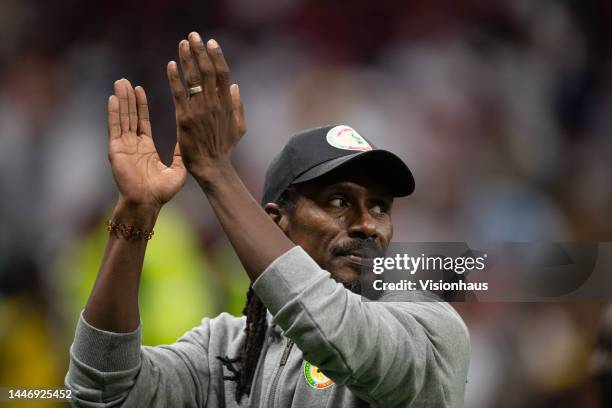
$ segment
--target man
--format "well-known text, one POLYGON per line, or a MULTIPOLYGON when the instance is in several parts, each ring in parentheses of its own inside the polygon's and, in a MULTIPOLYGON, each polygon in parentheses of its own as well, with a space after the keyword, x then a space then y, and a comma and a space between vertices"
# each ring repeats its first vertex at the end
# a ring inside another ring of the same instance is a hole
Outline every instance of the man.
POLYGON ((152 407, 178 406, 193 407, 322 407, 378 406, 383 407, 462 407, 469 355, 469 341, 466 326, 450 305, 442 302, 362 302, 361 297, 346 288, 358 290, 359 271, 372 257, 383 254, 394 232, 390 216, 393 197, 410 194, 415 186, 409 169, 393 154, 376 148, 348 126, 331 126, 309 130, 293 137, 267 170, 262 208, 246 189, 230 164, 230 154, 246 129, 238 85, 229 85, 229 70, 218 44, 212 39, 205 44, 196 32, 179 43, 179 57, 188 92, 181 83, 176 62, 168 63, 168 76, 176 110, 178 144, 170 168, 161 163, 153 145, 145 92, 124 80, 115 82, 115 94, 109 98, 109 156, 120 195, 109 227, 110 235, 98 277, 77 328, 66 383, 73 391, 74 405, 88 407, 117 406, 152 407), (201 186, 251 280, 244 317, 237 318, 224 313, 213 319, 207 319, 170 346, 141 347, 138 305, 138 285, 146 244, 161 208, 183 185, 188 170, 201 186))

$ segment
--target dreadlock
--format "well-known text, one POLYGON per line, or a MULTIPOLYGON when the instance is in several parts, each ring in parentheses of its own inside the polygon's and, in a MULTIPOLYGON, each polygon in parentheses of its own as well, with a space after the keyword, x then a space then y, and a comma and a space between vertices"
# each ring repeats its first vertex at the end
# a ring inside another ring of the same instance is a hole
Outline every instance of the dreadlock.
POLYGON ((249 395, 252 381, 259 357, 265 338, 265 334, 267 329, 266 314, 267 310, 264 305, 254 292, 251 285, 247 293, 247 301, 242 313, 247 316, 245 331, 246 335, 246 339, 238 356, 233 358, 216 356, 222 363, 233 374, 228 376, 223 376, 224 380, 234 381, 237 383, 235 395, 236 400, 239 404, 243 395, 249 395), (240 369, 234 368, 234 363, 238 363, 240 369))
MULTIPOLYGON (((255 293, 250 284, 247 294, 247 300, 242 312, 246 317, 246 323, 244 331, 246 336, 239 355, 233 358, 226 356, 217 356, 217 359, 229 370, 232 375, 223 376, 223 380, 233 381, 237 383, 235 394, 236 401, 238 404, 244 395, 250 395, 252 383, 256 368, 265 339, 265 334, 268 327, 266 318, 267 314, 267 310, 265 306, 255 293), (236 363, 240 368, 235 368, 236 363)), ((276 203, 286 211, 292 212, 295 207, 297 195, 297 189, 293 186, 289 186, 277 201, 276 203)))

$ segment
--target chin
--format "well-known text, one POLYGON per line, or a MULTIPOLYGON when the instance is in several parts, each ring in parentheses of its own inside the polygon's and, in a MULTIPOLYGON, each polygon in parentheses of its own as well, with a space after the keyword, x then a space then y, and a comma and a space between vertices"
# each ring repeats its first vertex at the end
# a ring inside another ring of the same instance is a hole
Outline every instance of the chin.
POLYGON ((349 285, 353 285, 360 281, 361 272, 358 270, 363 266, 354 264, 347 262, 337 257, 327 270, 331 273, 333 279, 340 283, 344 284, 345 286, 349 285))

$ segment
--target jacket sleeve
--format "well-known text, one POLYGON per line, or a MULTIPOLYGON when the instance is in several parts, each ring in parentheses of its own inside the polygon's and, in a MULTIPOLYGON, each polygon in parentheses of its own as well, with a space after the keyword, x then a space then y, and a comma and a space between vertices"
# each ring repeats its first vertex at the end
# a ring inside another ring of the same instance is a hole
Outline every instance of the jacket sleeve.
POLYGON ((203 324, 189 332, 172 345, 155 347, 141 346, 141 327, 130 333, 114 333, 100 330, 88 324, 81 315, 77 327, 74 341, 70 351, 70 365, 65 381, 66 386, 72 390, 72 405, 78 407, 165 407, 170 406, 199 407, 204 405, 209 376, 207 347, 208 331, 208 319, 204 320, 203 324))
POLYGON ((254 283, 254 290, 274 317, 274 321, 303 352, 305 359, 316 365, 335 382, 346 385, 358 396, 376 406, 407 406, 416 401, 418 405, 452 407, 463 406, 463 397, 469 360, 469 336, 465 324, 451 306, 443 302, 363 302, 360 296, 351 292, 332 279, 330 274, 319 267, 302 248, 296 246, 275 260, 254 283))

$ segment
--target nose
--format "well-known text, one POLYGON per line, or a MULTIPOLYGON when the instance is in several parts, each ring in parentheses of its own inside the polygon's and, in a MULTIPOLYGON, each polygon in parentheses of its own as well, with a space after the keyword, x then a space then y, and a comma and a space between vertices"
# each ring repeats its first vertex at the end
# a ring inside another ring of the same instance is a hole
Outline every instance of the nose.
POLYGON ((356 209, 349 226, 348 231, 349 237, 362 239, 377 238, 378 235, 376 222, 366 207, 361 207, 356 209))

